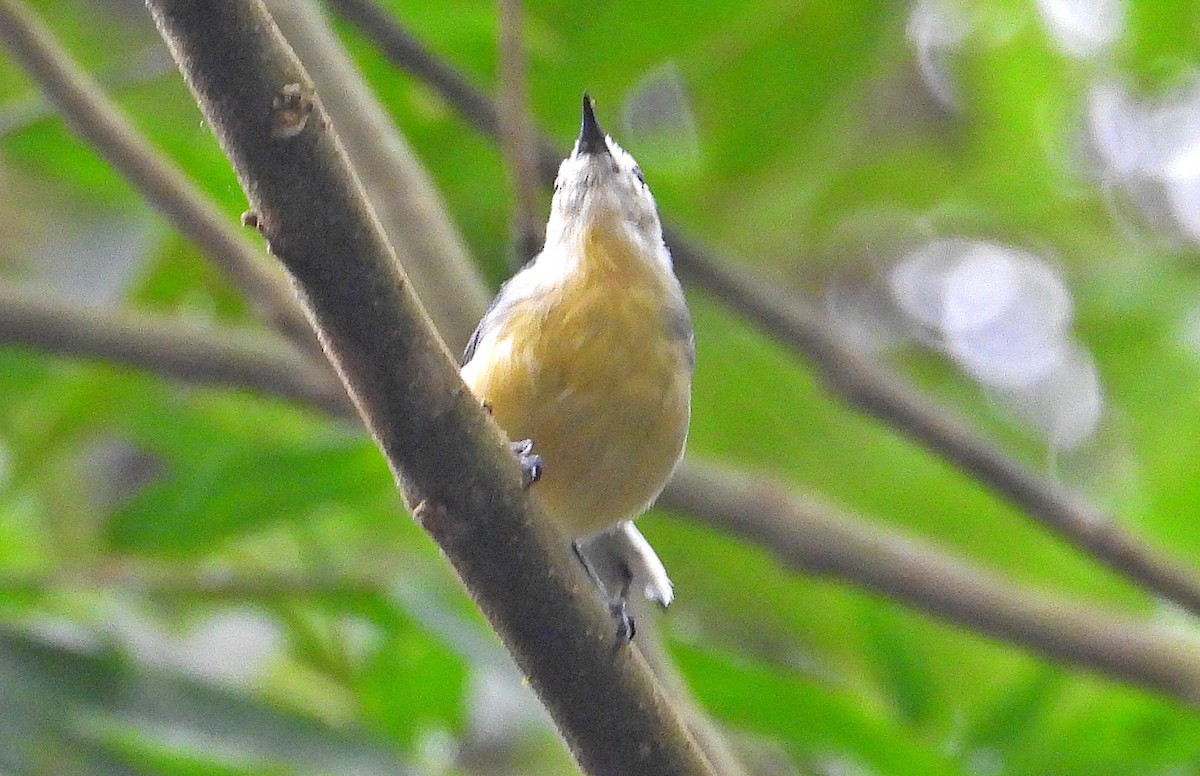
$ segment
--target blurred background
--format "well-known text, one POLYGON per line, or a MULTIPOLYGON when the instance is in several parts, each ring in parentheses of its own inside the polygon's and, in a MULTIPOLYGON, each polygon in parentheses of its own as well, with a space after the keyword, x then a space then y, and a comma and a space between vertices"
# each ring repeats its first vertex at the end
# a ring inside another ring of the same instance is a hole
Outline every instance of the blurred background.
MULTIPOLYGON (((565 152, 577 132, 580 92, 590 91, 604 127, 638 159, 666 221, 712 251, 821 311, 846 347, 907 379, 1037 474, 1088 500, 1149 543, 1200 569, 1200 249, 1200 7, 1184 0, 808 0, 726 0, 704 3, 526 0, 522 27, 530 120, 565 152)), ((382 457, 355 424, 248 387, 205 386, 42 342, 37 348, 1 313, 0 414, 0 774, 570 774, 574 768, 539 706, 428 537, 406 517, 382 457)), ((684 513, 659 508, 638 522, 675 580, 678 600, 653 626, 690 690, 753 774, 1200 774, 1200 727, 1190 695, 1134 686, 1102 671, 1068 665, 895 602, 878 590, 789 570, 766 548, 699 523, 684 513)), ((777 481, 837 505, 870 531, 911 536, 1025 589, 1080 601, 1200 650, 1195 619, 1079 553, 947 461, 829 395, 810 367, 702 289, 689 287, 699 347, 689 457, 777 481)), ((233 284, 64 122, 27 74, 0 48, 0 307, 26 304, 106 319, 134 311, 198 331, 283 347, 233 284)), ((132 0, 30 0, 29 7, 147 138, 179 165, 233 225, 246 199, 140 2, 132 0)), ((397 69, 354 23, 315 3, 436 187, 467 258, 492 292, 514 267, 514 185, 500 150, 427 84, 397 69)), ((379 2, 433 52, 490 94, 498 93, 498 6, 485 2, 379 2)), ((538 189, 532 208, 544 220, 549 194, 538 189)))

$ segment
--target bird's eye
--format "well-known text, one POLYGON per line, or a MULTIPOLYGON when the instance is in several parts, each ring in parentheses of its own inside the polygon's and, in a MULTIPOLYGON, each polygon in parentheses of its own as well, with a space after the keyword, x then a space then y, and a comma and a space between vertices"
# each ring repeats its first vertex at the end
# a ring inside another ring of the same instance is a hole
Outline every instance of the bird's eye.
POLYGON ((644 176, 640 166, 635 165, 632 171, 635 176, 641 184, 645 184, 644 176))

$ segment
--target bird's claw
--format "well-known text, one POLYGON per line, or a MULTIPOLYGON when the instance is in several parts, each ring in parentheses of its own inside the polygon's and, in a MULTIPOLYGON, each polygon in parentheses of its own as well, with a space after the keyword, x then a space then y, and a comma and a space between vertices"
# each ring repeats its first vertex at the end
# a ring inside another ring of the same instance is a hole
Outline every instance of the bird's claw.
POLYGON ((619 649, 629 644, 636 634, 635 620, 629 612, 624 596, 609 601, 609 609, 617 625, 614 644, 614 649, 619 649))
POLYGON ((622 563, 623 579, 619 593, 615 596, 610 593, 604 582, 588 559, 579 541, 575 539, 572 543, 572 549, 576 557, 608 606, 611 615, 616 623, 616 630, 613 649, 619 649, 629 644, 633 639, 636 633, 635 621, 627 604, 629 590, 632 582, 632 574, 622 563))
POLYGON ((510 442, 509 447, 511 452, 521 467, 523 487, 528 488, 541 478, 543 470, 543 462, 541 456, 535 453, 532 440, 527 439, 510 442))

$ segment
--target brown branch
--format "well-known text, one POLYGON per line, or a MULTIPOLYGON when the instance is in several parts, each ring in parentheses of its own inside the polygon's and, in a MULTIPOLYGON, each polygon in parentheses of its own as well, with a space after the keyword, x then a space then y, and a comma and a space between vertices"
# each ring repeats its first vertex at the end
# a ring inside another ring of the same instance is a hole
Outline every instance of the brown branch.
POLYGON ((1170 694, 1193 705, 1200 705, 1200 642, 1150 623, 1086 605, 1078 601, 1037 592, 943 554, 923 542, 843 513, 813 498, 802 498, 763 480, 692 462, 678 473, 661 500, 663 505, 682 510, 713 526, 772 549, 781 562, 808 573, 849 581, 957 624, 1023 646, 1040 654, 1170 694))
POLYGON ((373 94, 315 3, 310 0, 267 0, 266 7, 316 83, 317 89, 375 212, 414 287, 443 338, 455 352, 461 352, 491 297, 432 179, 390 117, 373 94))
POLYGON ((0 591, 7 595, 36 595, 67 590, 119 589, 125 592, 136 592, 152 598, 229 600, 234 599, 270 600, 321 597, 361 597, 386 594, 391 582, 387 579, 328 577, 317 575, 258 570, 215 574, 196 574, 193 569, 172 568, 168 569, 136 568, 122 564, 42 573, 0 573, 0 591))
POLYGON ((104 94, 100 86, 58 45, 45 27, 16 0, 0 0, 0 42, 32 77, 80 136, 87 140, 117 171, 131 181, 161 213, 220 267, 260 313, 303 350, 318 353, 311 330, 283 276, 266 261, 259 250, 199 191, 173 162, 157 149, 104 94))
POLYGON ((462 383, 455 362, 438 338, 397 263, 315 95, 312 83, 260 4, 252 0, 149 0, 148 6, 209 123, 232 162, 271 249, 292 274, 329 355, 407 496, 417 504, 415 515, 441 547, 539 695, 584 770, 589 773, 707 774, 713 772, 635 649, 612 649, 613 621, 550 523, 534 512, 499 429, 462 383))
POLYGON ((291 345, 274 337, 192 326, 161 316, 125 312, 114 314, 88 309, 0 285, 0 344, 23 345, 60 354, 127 364, 185 381, 249 388, 269 395, 295 400, 331 414, 345 416, 353 414, 340 383, 329 368, 297 353, 291 345))
MULTIPOLYGON (((1194 568, 1183 565, 1124 529, 1113 517, 1089 505, 1063 487, 1039 477, 962 421, 933 404, 899 375, 865 359, 840 340, 814 305, 718 258, 667 224, 663 231, 682 279, 701 287, 782 344, 803 357, 820 372, 831 392, 853 407, 885 423, 982 482, 1079 549, 1145 589, 1170 600, 1194 614, 1200 614, 1200 578, 1194 568)), ((334 6, 356 24, 401 68, 425 81, 479 130, 494 138, 498 131, 495 108, 489 98, 447 63, 429 51, 371 0, 330 0, 334 6)), ((539 141, 539 167, 544 182, 552 182, 560 156, 548 138, 539 141)))
POLYGON ((512 229, 517 266, 524 264, 540 251, 543 240, 541 223, 537 215, 537 169, 531 122, 528 110, 527 59, 523 36, 523 13, 521 0, 498 0, 498 44, 500 93, 499 108, 499 145, 506 164, 513 204, 512 229))
POLYGON ((416 76, 427 84, 474 127, 485 135, 496 137, 499 131, 498 112, 490 99, 462 76, 453 66, 426 49, 420 41, 396 23, 390 15, 371 0, 329 0, 329 4, 343 16, 356 24, 398 67, 416 76))
MULTIPOLYGON (((118 92, 155 81, 173 71, 173 63, 161 42, 156 42, 153 46, 131 54, 127 51, 122 52, 120 61, 108 65, 96 77, 101 88, 109 92, 118 92)), ((58 115, 57 109, 40 93, 30 93, 7 100, 0 106, 0 138, 6 137, 50 116, 58 115)))

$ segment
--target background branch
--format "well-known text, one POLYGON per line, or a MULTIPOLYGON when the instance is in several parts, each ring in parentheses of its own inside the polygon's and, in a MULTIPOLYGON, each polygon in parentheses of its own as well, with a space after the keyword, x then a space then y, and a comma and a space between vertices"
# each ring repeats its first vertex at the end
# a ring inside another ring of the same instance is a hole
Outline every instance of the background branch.
POLYGON ((542 699, 584 770, 590 773, 704 774, 713 772, 635 649, 612 650, 613 622, 550 523, 534 515, 501 433, 460 380, 455 362, 437 337, 386 242, 302 67, 259 3, 148 0, 154 19, 243 184, 269 245, 295 278, 328 353, 407 495, 417 504, 416 515, 444 551, 542 699))
MULTIPOLYGON (((394 64, 425 82, 476 129, 487 136, 496 137, 499 131, 498 111, 489 98, 461 75, 455 67, 426 49, 418 39, 396 23, 388 13, 370 0, 327 0, 344 17, 355 23, 394 64)), ((560 157, 553 160, 556 170, 560 157)))
POLYGON ((412 284, 440 334, 454 352, 461 352, 486 308, 491 296, 447 211, 436 186, 402 134, 370 89, 314 2, 310 0, 267 0, 265 5, 313 79, 371 205, 412 284))
POLYGON ((498 139, 506 164, 512 200, 512 231, 517 267, 534 257, 543 246, 542 221, 537 214, 537 172, 531 120, 528 112, 527 57, 523 34, 523 13, 521 0, 497 0, 499 77, 500 87, 498 139))
MULTIPOLYGON (((985 484, 1071 544, 1143 588, 1172 601, 1194 614, 1200 614, 1200 580, 1195 569, 1181 564, 1129 532, 1112 517, 1092 507, 1061 486, 1040 477, 971 428, 969 424, 937 407, 897 374, 863 358, 838 338, 816 306, 716 257, 665 222, 664 233, 681 278, 705 290, 817 368, 831 392, 851 406, 887 424, 985 484)), ((489 98, 446 62, 429 51, 371 0, 330 0, 335 7, 364 31, 400 68, 423 80, 482 132, 494 138, 498 133, 497 113, 489 98)), ((552 182, 560 155, 544 136, 539 143, 539 167, 544 181, 552 182)))
POLYGON ((320 354, 312 331, 283 275, 265 260, 261 252, 213 205, 169 158, 157 150, 86 73, 82 71, 37 19, 16 0, 0 0, 0 42, 33 78, 78 134, 88 141, 116 170, 130 180, 157 210, 166 216, 184 236, 197 245, 244 294, 252 306, 303 351, 320 354))
POLYGON ((56 591, 110 589, 123 592, 136 591, 154 599, 198 599, 224 601, 235 599, 270 600, 316 597, 360 597, 386 593, 392 581, 386 578, 367 578, 347 579, 342 576, 326 577, 311 573, 306 574, 256 570, 250 573, 195 574, 191 570, 175 567, 168 569, 123 566, 117 567, 104 566, 47 573, 0 573, 0 593, 8 595, 39 595, 56 591))
POLYGON ((662 498, 662 505, 682 510, 716 527, 772 549, 781 562, 810 574, 825 575, 851 582, 960 625, 1020 645, 1055 660, 1062 660, 1173 695, 1191 704, 1200 706, 1200 641, 1073 600, 1037 592, 943 554, 916 539, 845 514, 814 499, 796 496, 766 481, 692 462, 678 473, 662 498))
POLYGON ((296 401, 343 418, 353 413, 343 389, 330 369, 297 352, 290 344, 275 337, 188 325, 162 316, 124 312, 114 314, 93 310, 28 293, 0 284, 0 343, 33 347, 58 354, 94 359, 135 366, 162 375, 191 382, 237 386, 296 401))
MULTIPOLYGON (((124 58, 108 65, 94 77, 106 92, 119 92, 158 80, 173 71, 174 65, 162 43, 157 41, 153 45, 133 53, 125 52, 124 58)), ((0 107, 0 137, 6 137, 50 116, 59 115, 56 109, 39 91, 5 101, 0 107)))

